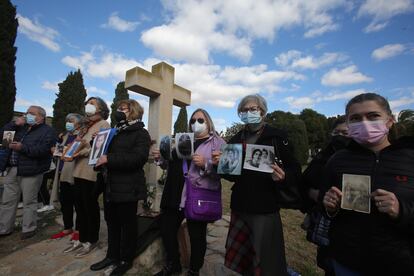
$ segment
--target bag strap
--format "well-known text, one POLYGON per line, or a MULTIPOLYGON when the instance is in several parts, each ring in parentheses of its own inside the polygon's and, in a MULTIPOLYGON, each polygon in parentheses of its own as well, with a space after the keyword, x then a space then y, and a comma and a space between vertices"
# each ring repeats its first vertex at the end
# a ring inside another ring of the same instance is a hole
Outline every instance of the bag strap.
POLYGON ((281 158, 279 150, 277 145, 277 141, 274 140, 276 140, 275 137, 272 137, 272 144, 274 148, 275 152, 275 158, 274 162, 275 161, 277 165, 283 169, 284 169, 283 166, 283 162, 281 158))

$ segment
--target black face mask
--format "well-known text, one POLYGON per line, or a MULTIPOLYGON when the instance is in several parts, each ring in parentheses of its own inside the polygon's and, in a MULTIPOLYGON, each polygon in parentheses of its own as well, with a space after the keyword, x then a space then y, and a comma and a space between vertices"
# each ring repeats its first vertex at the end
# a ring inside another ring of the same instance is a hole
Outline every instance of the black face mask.
POLYGON ((344 148, 348 146, 348 145, 352 139, 351 138, 340 135, 336 135, 331 138, 331 143, 335 150, 339 150, 344 148))
POLYGON ((126 114, 124 112, 116 111, 115 114, 115 119, 117 122, 121 122, 126 121, 127 117, 126 119, 126 114))

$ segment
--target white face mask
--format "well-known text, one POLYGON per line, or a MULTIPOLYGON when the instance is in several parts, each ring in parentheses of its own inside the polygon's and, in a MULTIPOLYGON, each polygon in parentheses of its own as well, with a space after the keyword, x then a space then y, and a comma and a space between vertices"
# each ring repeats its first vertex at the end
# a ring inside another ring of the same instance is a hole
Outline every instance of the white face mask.
POLYGON ((95 114, 96 112, 96 108, 95 106, 91 104, 87 104, 85 107, 85 111, 86 115, 91 116, 95 114))
POLYGON ((198 136, 206 131, 207 127, 206 123, 205 122, 201 123, 200 124, 197 120, 195 123, 191 125, 192 130, 196 136, 198 136))

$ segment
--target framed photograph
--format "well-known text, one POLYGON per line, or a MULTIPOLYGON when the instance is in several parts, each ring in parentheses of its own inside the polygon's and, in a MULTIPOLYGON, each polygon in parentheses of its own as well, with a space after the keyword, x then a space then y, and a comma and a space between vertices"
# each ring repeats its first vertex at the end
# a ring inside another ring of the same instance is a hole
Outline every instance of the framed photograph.
POLYGON ((194 140, 194 133, 176 133, 175 139, 176 147, 178 158, 183 159, 191 159, 193 154, 194 154, 194 146, 193 148, 194 140))
POLYGON ((272 146, 259 145, 251 144, 246 144, 246 154, 244 163, 243 167, 244 169, 258 171, 272 174, 273 170, 270 165, 274 163, 275 154, 274 153, 274 147, 272 146))
POLYGON ((91 165, 95 165, 97 162, 100 156, 102 156, 106 147, 111 129, 107 129, 99 132, 98 133, 94 139, 89 157, 89 161, 88 164, 91 165))
POLYGON ((160 143, 159 147, 161 156, 164 160, 171 160, 172 158, 171 154, 172 152, 172 141, 171 136, 167 135, 160 137, 160 143))
POLYGON ((79 150, 81 143, 80 141, 74 141, 67 149, 65 153, 64 151, 64 157, 68 158, 72 158, 75 153, 79 150))
POLYGON ((225 144, 227 145, 222 145, 221 150, 222 154, 220 158, 217 170, 218 174, 240 175, 241 174, 242 162, 242 144, 225 144))
POLYGON ((54 156, 62 157, 63 155, 64 150, 65 148, 63 144, 57 143, 56 142, 55 149, 53 155, 54 156))
POLYGON ((366 175, 343 174, 342 183, 342 191, 343 195, 341 201, 341 209, 353 210, 359 212, 366 213, 370 213, 371 207, 371 183, 370 176, 366 175))
POLYGON ((1 142, 3 148, 9 148, 9 145, 13 142, 15 133, 15 131, 4 131, 3 133, 2 142, 2 144, 1 142))

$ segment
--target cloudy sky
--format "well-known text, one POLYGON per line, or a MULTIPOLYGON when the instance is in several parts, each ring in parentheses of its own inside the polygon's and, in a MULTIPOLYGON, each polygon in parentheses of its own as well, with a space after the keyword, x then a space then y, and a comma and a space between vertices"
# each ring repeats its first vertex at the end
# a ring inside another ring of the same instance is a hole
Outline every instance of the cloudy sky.
MULTIPOLYGON (((99 96, 111 104, 117 82, 125 79, 125 71, 137 65, 151 71, 151 66, 161 61, 165 61, 175 67, 175 83, 192 90, 192 105, 189 112, 201 106, 209 111, 220 130, 239 120, 235 111, 238 101, 246 94, 259 93, 267 99, 270 111, 281 110, 297 113, 304 108, 312 108, 327 116, 341 114, 348 99, 362 92, 374 91, 388 97, 394 112, 414 107, 414 0, 197 0, 144 0, 100 1, 11 0, 17 7, 19 26, 16 44, 18 48, 16 66, 17 99, 15 109, 21 111, 32 104, 43 105, 51 116, 58 83, 65 79, 70 71, 81 69, 89 96, 99 96)), ((149 99, 131 92, 132 97, 138 100, 147 108, 149 99)))

